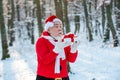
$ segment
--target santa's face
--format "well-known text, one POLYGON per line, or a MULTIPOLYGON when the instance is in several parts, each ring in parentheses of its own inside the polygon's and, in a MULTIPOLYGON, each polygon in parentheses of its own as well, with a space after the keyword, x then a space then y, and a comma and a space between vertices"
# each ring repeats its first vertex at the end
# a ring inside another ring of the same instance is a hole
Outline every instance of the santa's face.
POLYGON ((60 21, 56 21, 55 23, 54 21, 54 26, 49 28, 48 31, 48 32, 51 36, 55 38, 55 37, 59 37, 63 35, 63 30, 62 23, 60 21))

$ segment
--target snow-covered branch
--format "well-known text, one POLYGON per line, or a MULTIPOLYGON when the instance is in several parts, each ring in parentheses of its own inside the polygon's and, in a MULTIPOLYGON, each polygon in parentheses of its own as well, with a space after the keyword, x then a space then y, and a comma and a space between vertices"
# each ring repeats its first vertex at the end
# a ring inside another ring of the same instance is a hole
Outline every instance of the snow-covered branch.
POLYGON ((105 4, 106 5, 110 5, 111 1, 112 0, 99 0, 99 4, 98 5, 97 10, 102 6, 105 4))

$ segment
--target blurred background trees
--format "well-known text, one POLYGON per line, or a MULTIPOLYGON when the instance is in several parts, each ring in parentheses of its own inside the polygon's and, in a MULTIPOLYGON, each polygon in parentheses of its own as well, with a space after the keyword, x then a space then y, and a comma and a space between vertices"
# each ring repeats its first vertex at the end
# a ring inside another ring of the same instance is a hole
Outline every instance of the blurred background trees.
POLYGON ((7 58, 9 50, 8 47, 13 46, 15 42, 19 42, 19 44, 20 44, 25 41, 25 40, 34 45, 36 40, 41 34, 44 29, 44 22, 47 17, 52 14, 55 14, 63 21, 64 33, 72 32, 76 34, 77 35, 86 37, 86 40, 91 41, 95 40, 97 37, 101 42, 102 40, 104 44, 109 43, 113 45, 115 47, 119 46, 120 40, 120 4, 119 6, 120 0, 1 0, 0 3, 0 22, 1 40, 3 55, 3 59, 7 58), (37 33, 37 37, 36 35, 37 33), (6 52, 5 50, 6 48, 6 52))

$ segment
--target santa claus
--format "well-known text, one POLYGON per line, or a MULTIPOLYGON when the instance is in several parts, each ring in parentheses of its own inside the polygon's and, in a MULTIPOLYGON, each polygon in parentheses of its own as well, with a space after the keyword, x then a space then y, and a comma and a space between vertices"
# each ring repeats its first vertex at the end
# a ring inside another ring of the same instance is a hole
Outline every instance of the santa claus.
POLYGON ((69 80, 68 71, 67 63, 70 62, 75 62, 76 58, 77 58, 78 52, 77 48, 80 42, 79 40, 75 41, 75 37, 74 34, 70 33, 65 35, 64 33, 63 35, 63 31, 62 22, 57 16, 53 15, 49 17, 48 17, 45 22, 45 29, 42 34, 40 38, 37 40, 36 45, 36 52, 38 64, 37 69, 37 75, 36 80, 69 80))

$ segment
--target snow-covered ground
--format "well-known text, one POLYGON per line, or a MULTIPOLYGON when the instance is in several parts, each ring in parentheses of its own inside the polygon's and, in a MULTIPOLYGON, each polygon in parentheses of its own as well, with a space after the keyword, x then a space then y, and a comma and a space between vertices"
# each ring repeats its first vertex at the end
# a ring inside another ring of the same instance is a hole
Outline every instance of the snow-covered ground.
MULTIPOLYGON (((71 69, 73 73, 68 75, 70 76, 70 80, 120 80, 120 47, 113 48, 113 47, 109 45, 110 46, 101 46, 100 42, 95 42, 95 41, 88 43, 90 42, 85 41, 81 41, 81 43, 78 49, 79 49, 79 54, 77 59, 75 63, 71 63, 71 69)), ((11 58, 9 58, 5 60, 1 61, 0 59, 0 80, 35 80, 36 74, 36 68, 37 64, 35 52, 35 48, 34 45, 23 44, 20 46, 17 44, 14 45, 14 46, 10 48, 10 52, 11 58)), ((0 56, 1 59, 1 54, 0 56)), ((0 52, 1 53, 1 49, 0 52)))
POLYGON ((89 44, 83 44, 79 46, 79 55, 77 60, 74 65, 73 63, 72 66, 71 64, 72 70, 75 74, 76 75, 70 75, 71 80, 120 80, 120 76, 119 78, 120 72, 120 47, 114 48, 108 47, 110 48, 102 48, 98 45, 97 47, 96 44, 96 43, 91 44, 87 43, 89 44))

